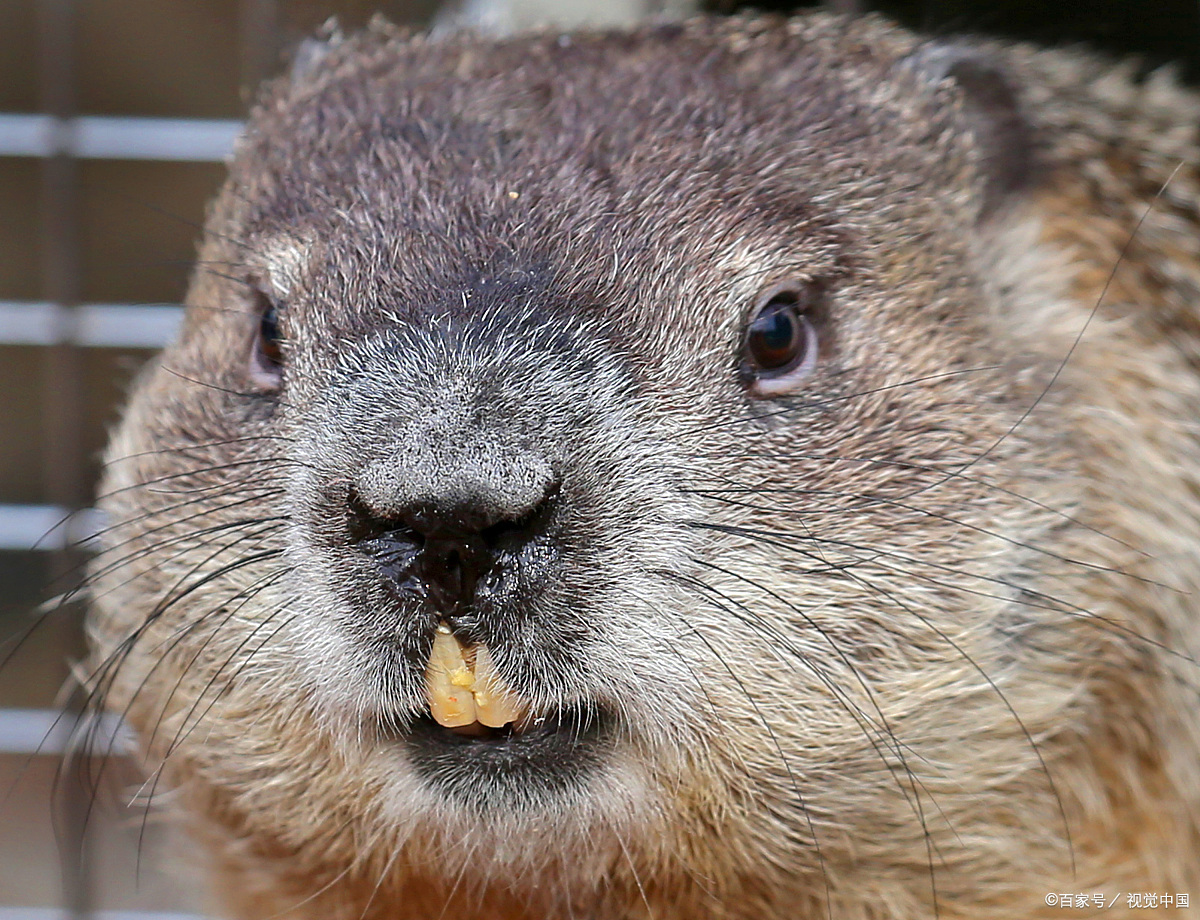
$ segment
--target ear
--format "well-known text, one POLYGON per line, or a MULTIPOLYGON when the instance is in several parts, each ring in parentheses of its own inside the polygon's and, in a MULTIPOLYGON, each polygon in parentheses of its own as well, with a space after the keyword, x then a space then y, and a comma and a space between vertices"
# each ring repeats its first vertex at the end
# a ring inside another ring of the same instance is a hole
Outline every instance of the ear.
POLYGON ((344 37, 335 15, 324 22, 314 36, 301 41, 292 55, 289 70, 289 80, 293 86, 303 83, 328 55, 335 48, 342 42, 344 37))
POLYGON ((971 136, 980 156, 984 187, 984 201, 980 219, 987 219, 1012 199, 1028 191, 1035 183, 1037 171, 1034 131, 1024 112, 1015 83, 1001 63, 983 50, 962 44, 934 42, 923 47, 908 59, 919 78, 934 90, 951 83, 961 102, 960 124, 971 136))

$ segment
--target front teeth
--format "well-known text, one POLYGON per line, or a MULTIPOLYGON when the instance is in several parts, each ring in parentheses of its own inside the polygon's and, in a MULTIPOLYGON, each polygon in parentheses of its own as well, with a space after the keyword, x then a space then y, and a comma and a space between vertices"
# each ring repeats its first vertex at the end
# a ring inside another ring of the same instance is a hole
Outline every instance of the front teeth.
POLYGON ((519 699, 505 683, 497 671, 490 650, 483 643, 466 648, 445 624, 438 624, 425 677, 430 710, 435 721, 446 728, 462 728, 480 725, 495 728, 527 719, 530 714, 529 704, 519 699))

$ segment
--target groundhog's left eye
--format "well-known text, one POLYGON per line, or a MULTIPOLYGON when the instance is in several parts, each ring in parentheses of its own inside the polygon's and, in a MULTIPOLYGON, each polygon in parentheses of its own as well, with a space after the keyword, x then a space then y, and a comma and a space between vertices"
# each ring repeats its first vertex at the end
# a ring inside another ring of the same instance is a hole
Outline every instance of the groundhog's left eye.
POLYGON ((802 285, 786 284, 770 288, 760 297, 747 329, 744 350, 744 367, 755 394, 767 396, 785 393, 811 372, 816 362, 819 344, 815 318, 810 301, 812 296, 802 285))
POLYGON ((253 292, 253 309, 257 321, 253 348, 250 357, 248 372, 251 380, 258 387, 268 391, 276 391, 281 387, 284 358, 280 325, 280 314, 279 305, 273 297, 261 289, 255 288, 253 292))

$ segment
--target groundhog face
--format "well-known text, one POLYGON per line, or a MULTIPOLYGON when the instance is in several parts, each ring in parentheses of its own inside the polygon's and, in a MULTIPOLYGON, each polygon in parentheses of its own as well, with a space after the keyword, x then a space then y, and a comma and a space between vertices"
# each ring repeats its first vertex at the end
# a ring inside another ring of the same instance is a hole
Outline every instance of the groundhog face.
POLYGON ((415 875, 476 891, 497 886, 566 910, 612 898, 650 905, 654 891, 690 891, 683 901, 778 911, 780 895, 815 910, 843 896, 837 879, 900 877, 910 893, 970 891, 964 860, 998 872, 1031 821, 1044 831, 1032 853, 1064 866, 1062 797, 1039 743, 1082 687, 1085 662, 1060 654, 1081 604, 1076 586, 1095 562, 1062 548, 1077 528, 1076 442, 1037 410, 1060 402, 1028 303, 1061 296, 1037 271, 1042 257, 1021 217, 1034 172, 1030 134, 1007 76, 979 52, 926 46, 879 25, 816 21, 704 23, 621 36, 542 37, 503 43, 401 41, 380 30, 334 45, 263 97, 208 226, 183 337, 142 380, 109 458, 110 547, 97 560, 97 684, 122 704, 181 790, 200 789, 234 836, 266 834, 303 865, 352 849, 344 874, 363 873, 386 893, 415 875))

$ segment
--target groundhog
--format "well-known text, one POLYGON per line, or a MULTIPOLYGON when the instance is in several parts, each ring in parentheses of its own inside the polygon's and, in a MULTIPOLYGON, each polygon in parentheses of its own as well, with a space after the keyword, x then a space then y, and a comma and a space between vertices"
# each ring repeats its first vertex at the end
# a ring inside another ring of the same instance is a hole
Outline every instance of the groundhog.
POLYGON ((136 728, 151 788, 195 841, 220 912, 232 918, 595 920, 1143 917, 1188 916, 1200 888, 1200 98, 1170 79, 1074 52, 919 37, 879 20, 741 18, 504 39, 408 37, 383 24, 311 49, 260 97, 207 223, 180 339, 141 375, 108 452, 101 502, 111 521, 91 571, 89 693, 136 728))

